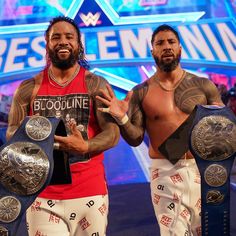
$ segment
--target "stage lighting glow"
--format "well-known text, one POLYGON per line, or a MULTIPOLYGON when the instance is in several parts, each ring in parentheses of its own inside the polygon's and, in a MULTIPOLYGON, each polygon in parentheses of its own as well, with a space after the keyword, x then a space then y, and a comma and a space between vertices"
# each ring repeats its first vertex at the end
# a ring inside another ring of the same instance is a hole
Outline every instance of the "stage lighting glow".
POLYGON ((112 83, 112 85, 122 89, 126 91, 128 91, 132 89, 137 83, 131 81, 115 75, 111 73, 110 73, 98 68, 95 68, 91 70, 91 71, 98 75, 102 76, 108 80, 111 85, 112 83))
POLYGON ((171 14, 154 14, 138 16, 139 15, 132 16, 120 17, 117 13, 111 6, 110 4, 103 0, 95 0, 100 7, 104 12, 106 12, 107 17, 109 18, 113 25, 121 25, 138 24, 142 24, 163 22, 163 19, 165 19, 165 22, 191 22, 199 20, 205 13, 204 11, 194 12, 175 13, 171 14))

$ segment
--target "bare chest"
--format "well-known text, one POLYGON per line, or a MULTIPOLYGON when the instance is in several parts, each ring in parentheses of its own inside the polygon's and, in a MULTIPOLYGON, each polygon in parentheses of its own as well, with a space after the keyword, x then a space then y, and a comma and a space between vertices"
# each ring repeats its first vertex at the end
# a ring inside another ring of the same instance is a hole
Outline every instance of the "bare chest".
POLYGON ((176 92, 175 90, 171 91, 165 91, 161 88, 155 84, 150 86, 146 95, 143 101, 143 108, 145 112, 147 119, 152 120, 164 120, 162 119, 168 120, 172 118, 177 119, 182 117, 180 116, 186 116, 186 114, 190 114, 191 112, 197 104, 207 104, 206 98, 203 92, 199 88, 193 87, 187 91, 180 91, 176 92))
POLYGON ((175 113, 176 107, 176 105, 174 99, 174 93, 172 92, 166 92, 162 90, 156 86, 150 86, 148 91, 143 101, 143 108, 145 112, 147 120, 158 120, 166 117, 175 113))

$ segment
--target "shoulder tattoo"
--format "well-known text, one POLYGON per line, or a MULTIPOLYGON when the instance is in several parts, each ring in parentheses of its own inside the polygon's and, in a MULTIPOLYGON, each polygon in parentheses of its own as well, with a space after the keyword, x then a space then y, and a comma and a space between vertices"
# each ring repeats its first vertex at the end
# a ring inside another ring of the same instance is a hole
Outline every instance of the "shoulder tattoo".
POLYGON ((137 116, 142 116, 143 110, 142 106, 142 102, 144 98, 148 91, 148 83, 146 82, 143 83, 138 85, 133 88, 133 94, 129 105, 129 109, 128 113, 129 117, 133 115, 135 113, 140 115, 137 116))
POLYGON ((88 90, 89 95, 93 97, 99 94, 99 90, 102 89, 106 89, 105 84, 109 83, 102 77, 90 72, 89 71, 86 75, 85 79, 87 88, 88 90))
POLYGON ((178 108, 184 112, 188 114, 190 114, 196 105, 199 104, 205 105, 210 103, 211 99, 214 100, 215 94, 215 89, 213 85, 212 87, 212 82, 205 78, 198 77, 189 73, 187 73, 186 77, 181 83, 175 91, 174 96, 175 102, 178 108))

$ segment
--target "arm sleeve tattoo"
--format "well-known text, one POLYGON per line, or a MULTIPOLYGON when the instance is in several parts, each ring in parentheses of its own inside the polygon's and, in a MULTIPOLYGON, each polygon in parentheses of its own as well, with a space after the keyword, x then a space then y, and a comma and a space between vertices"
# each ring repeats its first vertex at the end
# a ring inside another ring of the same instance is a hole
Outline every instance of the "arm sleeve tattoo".
POLYGON ((208 79, 203 78, 203 88, 205 92, 207 99, 207 104, 210 105, 222 105, 222 106, 224 105, 221 99, 220 93, 219 92, 217 88, 214 84, 213 82, 208 79))
POLYGON ((124 125, 120 126, 121 134, 128 144, 132 146, 138 146, 143 141, 145 129, 145 118, 144 113, 142 107, 142 103, 143 99, 147 92, 148 88, 148 86, 146 82, 137 86, 133 88, 133 93, 129 106, 128 114, 127 114, 129 118, 128 122, 124 125))
POLYGON ((31 97, 34 86, 34 79, 30 79, 30 80, 23 81, 17 89, 14 94, 12 103, 8 118, 8 124, 7 133, 6 135, 8 141, 18 128, 24 119, 29 113, 31 97))
POLYGON ((90 97, 92 98, 94 108, 95 116, 97 119, 101 132, 94 137, 88 140, 89 149, 89 153, 97 153, 108 149, 114 146, 118 143, 120 135, 119 128, 115 121, 114 120, 109 114, 101 112, 96 109, 99 107, 103 107, 102 103, 95 99, 96 95, 101 95, 99 91, 101 89, 106 90, 106 83, 108 83, 105 79, 92 73, 88 73, 86 76, 86 82, 90 97))
POLYGON ((186 77, 175 91, 174 98, 175 98, 175 102, 178 108, 184 112, 188 114, 190 114, 194 108, 196 104, 207 105, 223 105, 218 91, 215 85, 209 79, 205 78, 199 77, 190 73, 186 73, 186 77))

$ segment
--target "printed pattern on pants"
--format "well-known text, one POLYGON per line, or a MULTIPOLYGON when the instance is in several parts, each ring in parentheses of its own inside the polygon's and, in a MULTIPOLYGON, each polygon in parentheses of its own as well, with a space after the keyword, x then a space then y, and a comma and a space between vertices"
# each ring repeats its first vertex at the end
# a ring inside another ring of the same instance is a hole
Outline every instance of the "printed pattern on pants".
POLYGON ((107 221, 108 211, 108 195, 97 195, 99 196, 94 196, 82 198, 65 200, 56 200, 40 198, 36 198, 33 204, 28 208, 27 213, 27 222, 28 226, 29 236, 98 236, 105 236, 106 234, 107 221))
POLYGON ((201 195, 200 174, 194 159, 181 159, 174 165, 165 159, 156 159, 152 161, 150 172, 152 201, 154 209, 160 228, 160 232, 162 236, 201 236, 201 195))

